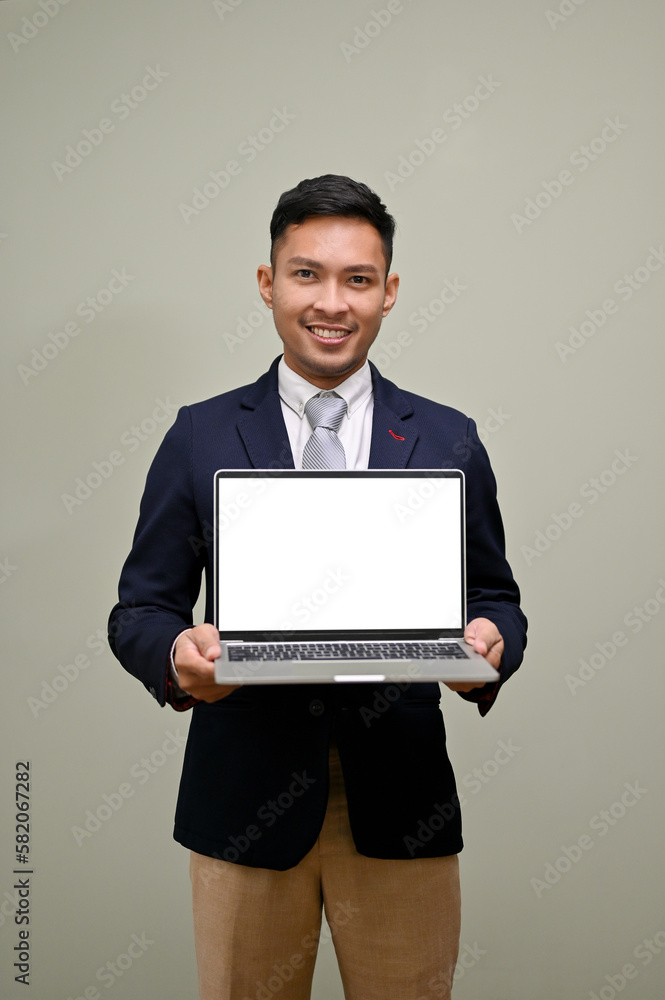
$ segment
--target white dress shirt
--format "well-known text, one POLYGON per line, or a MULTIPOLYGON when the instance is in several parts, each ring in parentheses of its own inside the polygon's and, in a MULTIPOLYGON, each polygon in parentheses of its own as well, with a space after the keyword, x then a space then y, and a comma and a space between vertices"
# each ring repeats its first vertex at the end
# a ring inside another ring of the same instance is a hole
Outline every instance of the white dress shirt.
MULTIPOLYGON (((347 402, 347 410, 338 432, 338 436, 344 448, 347 469, 367 469, 369 462, 373 413, 373 391, 370 367, 367 361, 360 369, 334 388, 334 392, 347 402)), ((307 381, 290 368, 282 356, 278 368, 278 386, 283 415, 296 469, 301 469, 303 449, 312 432, 312 428, 305 414, 305 406, 308 400, 320 392, 320 388, 307 381)))

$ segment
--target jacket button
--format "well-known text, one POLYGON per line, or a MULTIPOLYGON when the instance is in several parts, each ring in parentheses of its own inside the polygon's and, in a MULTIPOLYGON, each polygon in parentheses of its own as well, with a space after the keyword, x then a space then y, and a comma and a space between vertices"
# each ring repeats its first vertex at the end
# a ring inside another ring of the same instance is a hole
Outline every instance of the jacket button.
POLYGON ((309 710, 312 715, 317 716, 322 715, 325 709, 323 702, 318 699, 315 699, 310 702, 309 706, 309 710))

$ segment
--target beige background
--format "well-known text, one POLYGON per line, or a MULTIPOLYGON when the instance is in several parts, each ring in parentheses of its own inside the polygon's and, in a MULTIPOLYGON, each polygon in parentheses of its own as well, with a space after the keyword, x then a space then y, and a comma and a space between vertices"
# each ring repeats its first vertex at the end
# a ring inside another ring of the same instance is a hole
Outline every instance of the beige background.
MULTIPOLYGON (((4 722, 0 801, 0 958, 3 996, 157 998, 195 997, 186 854, 170 836, 187 716, 160 710, 99 641, 131 539, 146 470, 176 407, 253 380, 280 351, 272 324, 256 306, 255 266, 268 258, 268 220, 279 194, 305 176, 343 171, 374 186, 399 221, 395 266, 402 276, 401 296, 372 353, 384 373, 403 387, 462 408, 483 428, 499 484, 511 560, 532 626, 526 662, 486 720, 446 690, 443 701, 454 765, 465 797, 464 918, 456 1000, 569 1000, 572 996, 653 1000, 665 990, 665 913, 663 909, 663 542, 663 309, 665 298, 663 171, 664 7, 658 0, 416 0, 363 2, 98 0, 6 0, 0 7, 3 166, 0 236, 5 309, 2 378, 4 469, 1 563, 4 722), (13 983, 14 762, 28 757, 32 767, 32 986, 13 983), (182 208, 232 159, 238 170, 196 215, 182 208), (105 819, 89 837, 78 832, 98 809, 105 819), (92 474, 90 492, 80 503, 66 499, 92 474), (441 309, 446 280, 461 291, 441 309), (247 140, 260 135, 253 159, 247 140)), ((321 945, 314 997, 325 1000, 343 996, 330 942, 321 945)))

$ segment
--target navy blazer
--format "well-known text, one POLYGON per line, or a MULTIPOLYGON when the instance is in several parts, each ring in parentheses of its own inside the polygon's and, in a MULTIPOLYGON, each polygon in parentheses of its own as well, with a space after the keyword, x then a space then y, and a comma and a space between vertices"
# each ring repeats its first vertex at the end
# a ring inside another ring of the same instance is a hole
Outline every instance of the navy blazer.
MULTIPOLYGON (((178 799, 174 837, 198 853, 249 866, 285 870, 297 864, 316 842, 324 818, 328 792, 328 751, 332 733, 337 739, 344 776, 352 834, 359 853, 376 858, 434 857, 457 853, 462 847, 460 811, 439 703, 441 690, 433 683, 328 685, 245 686, 213 705, 191 699, 179 704, 173 701, 167 677, 170 648, 177 635, 190 625, 203 574, 206 582, 206 621, 213 621, 212 551, 213 477, 218 468, 294 468, 278 392, 277 360, 257 382, 180 410, 149 470, 133 546, 121 574, 118 602, 110 614, 109 641, 114 654, 160 703, 193 710, 178 799)), ((504 554, 504 537, 493 473, 473 421, 453 409, 399 389, 372 366, 374 409, 369 467, 378 468, 462 468, 466 477, 467 549, 467 618, 486 617, 496 624, 505 642, 499 681, 463 696, 487 712, 502 684, 519 667, 526 642, 526 620, 519 607, 519 592, 504 554)), ((262 559, 272 557, 270 553, 256 553, 257 573, 262 559)), ((282 542, 276 530, 275 553, 282 542)))

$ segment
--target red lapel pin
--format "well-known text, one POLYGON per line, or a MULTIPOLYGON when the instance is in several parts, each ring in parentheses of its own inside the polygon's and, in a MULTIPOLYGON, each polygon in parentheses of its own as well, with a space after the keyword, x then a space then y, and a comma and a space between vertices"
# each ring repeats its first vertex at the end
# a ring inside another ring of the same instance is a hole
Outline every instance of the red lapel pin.
POLYGON ((406 439, 402 436, 398 435, 391 429, 389 429, 389 433, 391 434, 393 438, 400 441, 404 441, 406 439))

